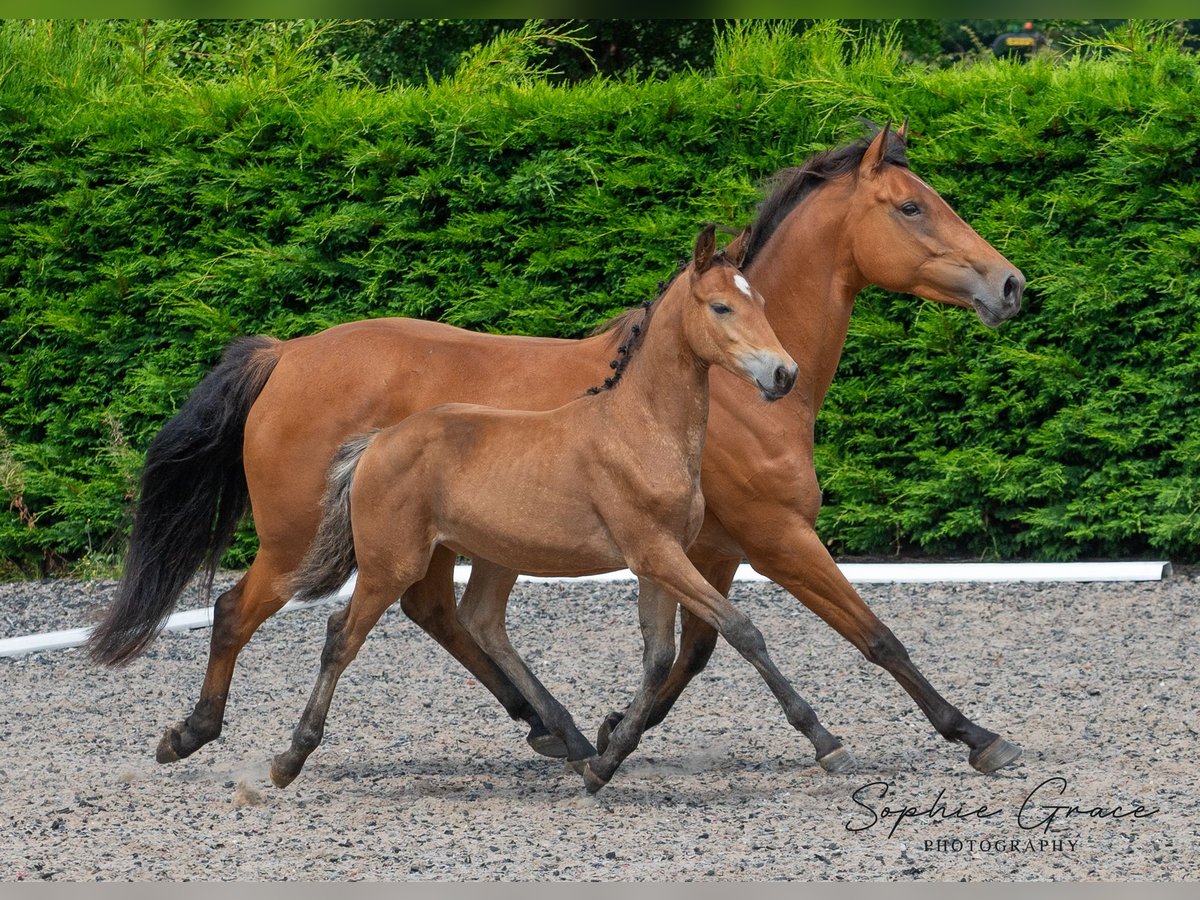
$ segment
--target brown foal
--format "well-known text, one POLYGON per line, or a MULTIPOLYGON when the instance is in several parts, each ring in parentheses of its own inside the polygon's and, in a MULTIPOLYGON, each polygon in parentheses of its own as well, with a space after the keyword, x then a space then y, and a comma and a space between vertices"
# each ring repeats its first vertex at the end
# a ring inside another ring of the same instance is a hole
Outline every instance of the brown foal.
MULTIPOLYGON (((261 548, 245 577, 218 599, 207 672, 193 713, 166 730, 156 755, 163 763, 184 757, 219 736, 237 655, 259 625, 288 601, 289 580, 315 534, 328 462, 349 436, 393 424, 416 412, 450 400, 539 410, 557 407, 591 385, 621 339, 613 332, 578 341, 479 334, 420 320, 387 318, 351 323, 285 342, 259 338, 236 343, 154 441, 147 456, 124 578, 90 649, 95 659, 112 664, 129 660, 151 641, 199 565, 216 566, 249 497, 261 548)), ((707 515, 688 557, 714 588, 726 594, 742 558, 798 598, 870 660, 891 673, 945 738, 968 745, 971 765, 987 773, 1015 760, 1020 749, 966 718, 928 683, 901 643, 847 582, 814 530, 821 497, 813 464, 813 424, 839 361, 856 295, 869 284, 973 310, 991 328, 1019 312, 1025 278, 908 168, 904 132, 884 128, 874 138, 821 153, 797 168, 781 171, 756 216, 742 267, 769 302, 767 314, 777 335, 800 364, 796 388, 783 400, 761 411, 747 385, 718 368, 712 371, 712 405, 701 471, 707 515)), ((530 704, 456 619, 452 551, 436 550, 427 574, 402 597, 402 608, 492 691, 512 717, 528 722, 530 745, 547 754, 563 752, 530 704)), ((678 658, 650 713, 649 724, 659 722, 712 652, 718 631, 685 609, 678 658)), ((476 559, 468 593, 508 593, 508 577, 476 559)))
POLYGON ((624 349, 628 363, 603 389, 548 411, 517 411, 451 403, 412 415, 396 426, 347 442, 334 459, 319 532, 295 580, 297 599, 310 601, 335 591, 357 567, 358 579, 347 608, 331 615, 320 673, 289 750, 276 757, 270 775, 280 788, 292 782, 321 738, 336 682, 384 611, 424 575, 438 545, 518 574, 582 575, 629 566, 641 584, 639 612, 645 646, 643 684, 600 757, 568 713, 535 677, 510 643, 505 626, 507 592, 466 594, 457 615, 468 632, 526 697, 594 792, 604 785, 638 742, 651 706, 674 661, 675 602, 713 627, 755 666, 784 702, 828 769, 847 765, 850 757, 774 667, 758 629, 698 573, 685 554, 705 518, 699 474, 709 409, 709 366, 721 366, 774 402, 792 389, 797 368, 770 328, 761 299, 725 255, 714 255, 713 225, 697 238, 692 262, 632 329, 624 349))

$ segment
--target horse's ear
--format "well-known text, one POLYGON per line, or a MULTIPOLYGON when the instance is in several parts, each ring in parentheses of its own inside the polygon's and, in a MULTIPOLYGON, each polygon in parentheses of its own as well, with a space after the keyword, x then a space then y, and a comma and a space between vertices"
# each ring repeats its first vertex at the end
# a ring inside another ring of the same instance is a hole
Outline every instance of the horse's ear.
POLYGON ((865 151, 859 170, 861 175, 874 176, 883 165, 886 159, 888 142, 891 131, 891 122, 890 117, 886 123, 865 151))
POLYGON ((906 142, 909 131, 909 117, 906 116, 900 128, 897 130, 896 135, 902 142, 906 142))
POLYGON ((704 272, 711 264, 715 251, 715 224, 710 223, 701 230, 696 239, 693 256, 694 269, 697 274, 704 272))

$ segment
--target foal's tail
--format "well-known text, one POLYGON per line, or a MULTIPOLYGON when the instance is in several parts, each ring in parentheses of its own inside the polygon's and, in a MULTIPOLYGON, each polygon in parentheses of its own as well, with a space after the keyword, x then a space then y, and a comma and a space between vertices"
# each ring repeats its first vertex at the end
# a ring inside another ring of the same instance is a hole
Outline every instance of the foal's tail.
POLYGON ((279 360, 273 349, 280 342, 264 336, 235 340, 226 350, 220 363, 205 377, 151 443, 141 475, 140 492, 122 578, 111 606, 88 640, 87 650, 94 661, 114 666, 129 662, 154 639, 196 569, 205 565, 204 590, 210 591, 217 567, 247 506, 248 492, 242 461, 245 419, 279 360))
POLYGON ((322 517, 316 534, 304 559, 292 579, 295 601, 302 602, 315 600, 333 593, 344 584, 356 567, 356 558, 351 519, 351 492, 355 473, 361 457, 374 437, 376 431, 353 438, 341 446, 335 455, 329 469, 327 487, 323 502, 322 517))

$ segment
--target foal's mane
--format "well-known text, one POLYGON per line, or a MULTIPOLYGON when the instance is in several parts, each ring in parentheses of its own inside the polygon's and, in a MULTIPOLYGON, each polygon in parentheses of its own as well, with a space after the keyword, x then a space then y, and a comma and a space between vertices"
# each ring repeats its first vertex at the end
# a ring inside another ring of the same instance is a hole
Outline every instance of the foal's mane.
MULTIPOLYGON (((612 389, 619 382, 635 351, 644 341, 653 315, 663 297, 678 278, 685 272, 692 260, 683 259, 670 279, 658 282, 659 293, 655 300, 643 302, 640 306, 624 311, 591 331, 593 336, 612 332, 611 340, 616 346, 617 357, 608 364, 615 372, 605 379, 603 385, 589 388, 587 392, 593 394, 612 389)), ((710 265, 733 265, 722 250, 713 255, 710 265)))
MULTIPOLYGON (((770 192, 760 204, 751 227, 751 237, 742 262, 743 269, 749 265, 788 215, 822 183, 856 170, 871 142, 880 129, 873 123, 867 122, 870 133, 847 144, 816 154, 799 166, 781 169, 767 182, 770 192)), ((885 153, 885 161, 905 168, 909 166, 904 139, 894 131, 889 131, 885 153)))

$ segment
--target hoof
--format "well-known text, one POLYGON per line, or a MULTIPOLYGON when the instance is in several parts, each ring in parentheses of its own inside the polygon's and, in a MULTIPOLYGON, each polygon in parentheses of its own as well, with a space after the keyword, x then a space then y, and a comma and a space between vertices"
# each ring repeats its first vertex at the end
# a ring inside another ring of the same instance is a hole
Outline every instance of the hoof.
POLYGON ((1022 748, 998 736, 995 740, 982 749, 972 751, 969 757, 970 765, 978 771, 984 774, 991 774, 1004 767, 1013 763, 1020 758, 1023 752, 1022 748))
POLYGON ((609 714, 602 723, 597 736, 597 748, 598 754, 603 754, 606 750, 613 731, 623 719, 624 713, 614 711, 609 714))
POLYGON ((299 768, 292 772, 286 764, 286 754, 280 754, 274 758, 270 771, 270 778, 273 784, 278 788, 285 788, 299 775, 299 768))
POLYGON ((607 784, 607 780, 602 780, 593 770, 589 761, 585 761, 583 765, 583 769, 582 773, 588 794, 595 794, 607 784))
POLYGON ((844 747, 838 747, 818 759, 818 762, 825 771, 831 774, 842 774, 853 770, 856 766, 856 761, 852 753, 844 747))
POLYGON ((180 722, 166 730, 157 746, 155 756, 158 763, 163 764, 175 762, 187 755, 180 752, 180 730, 186 725, 180 722))
POLYGON ((559 759, 564 759, 567 755, 567 749, 565 743, 557 736, 535 727, 531 729, 526 739, 528 744, 534 751, 542 756, 559 759))

